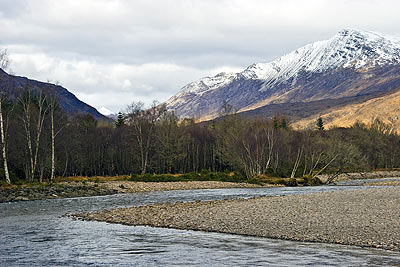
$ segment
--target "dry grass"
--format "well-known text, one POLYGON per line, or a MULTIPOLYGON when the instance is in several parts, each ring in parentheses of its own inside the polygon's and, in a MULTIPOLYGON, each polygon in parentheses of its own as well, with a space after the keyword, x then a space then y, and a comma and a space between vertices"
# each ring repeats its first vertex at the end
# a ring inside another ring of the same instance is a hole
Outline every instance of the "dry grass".
POLYGON ((374 119, 378 119, 385 123, 390 123, 394 120, 394 126, 397 132, 400 133, 400 121, 398 118, 400 103, 400 91, 395 92, 395 93, 371 99, 365 102, 358 104, 352 104, 339 108, 333 108, 321 114, 317 114, 308 118, 303 119, 296 122, 292 125, 295 129, 301 129, 309 127, 315 127, 315 123, 318 117, 321 117, 324 121, 326 128, 339 127, 349 127, 358 121, 367 124, 373 123, 374 119))

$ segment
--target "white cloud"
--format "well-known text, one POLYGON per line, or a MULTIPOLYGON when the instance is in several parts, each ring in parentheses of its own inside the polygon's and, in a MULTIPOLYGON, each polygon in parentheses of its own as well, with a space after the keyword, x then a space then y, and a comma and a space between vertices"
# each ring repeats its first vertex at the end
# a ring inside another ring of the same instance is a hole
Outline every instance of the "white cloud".
POLYGON ((13 61, 11 66, 15 73, 37 79, 58 81, 85 101, 98 108, 105 107, 113 111, 118 111, 134 100, 141 100, 149 104, 153 99, 166 100, 187 83, 205 76, 214 75, 221 71, 237 71, 255 62, 266 62, 307 43, 328 38, 341 28, 354 28, 377 31, 391 35, 400 36, 398 24, 398 13, 400 1, 392 0, 269 0, 222 0, 218 1, 204 0, 134 0, 74 0, 64 1, 42 0, 1 0, 0 19, 0 45, 8 48, 13 61))
POLYGON ((182 86, 191 81, 207 75, 215 75, 221 72, 238 71, 241 69, 227 66, 223 66, 213 69, 197 69, 174 64, 162 63, 151 63, 140 65, 112 64, 101 64, 95 61, 75 60, 68 60, 50 57, 44 54, 20 54, 12 53, 10 57, 16 73, 30 73, 29 77, 36 80, 59 82, 83 101, 88 103, 98 108, 105 107, 116 113, 124 108, 133 101, 142 101, 149 105, 154 100, 164 101, 177 92, 182 86))
POLYGON ((132 84, 129 79, 125 79, 123 82, 122 87, 122 89, 126 91, 127 90, 129 90, 131 88, 132 84))

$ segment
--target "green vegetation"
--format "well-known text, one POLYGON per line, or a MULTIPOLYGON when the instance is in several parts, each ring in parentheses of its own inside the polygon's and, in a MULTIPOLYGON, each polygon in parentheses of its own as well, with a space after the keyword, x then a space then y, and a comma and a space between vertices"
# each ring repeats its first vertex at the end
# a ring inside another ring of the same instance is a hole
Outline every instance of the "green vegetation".
POLYGON ((319 117, 316 122, 317 129, 320 130, 324 130, 324 123, 321 117, 319 117))
POLYGON ((125 119, 122 113, 120 112, 119 112, 117 117, 117 121, 115 123, 116 128, 122 127, 125 123, 125 119))

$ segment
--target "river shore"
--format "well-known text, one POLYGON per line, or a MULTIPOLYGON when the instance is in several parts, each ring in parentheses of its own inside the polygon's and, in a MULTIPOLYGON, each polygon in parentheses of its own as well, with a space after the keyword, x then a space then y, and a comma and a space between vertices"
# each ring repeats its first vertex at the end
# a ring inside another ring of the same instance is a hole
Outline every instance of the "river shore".
POLYGON ((87 220, 92 220, 129 225, 142 225, 190 230, 198 230, 290 240, 331 243, 379 248, 396 251, 400 251, 400 187, 391 188, 347 190, 299 195, 201 202, 159 204, 80 214, 73 215, 77 218, 87 220))
MULTIPOLYGON (((95 196, 108 195, 124 193, 132 193, 158 191, 175 190, 213 189, 224 188, 250 188, 269 187, 284 186, 267 184, 261 185, 245 183, 239 183, 212 181, 197 181, 175 182, 136 182, 124 180, 125 181, 111 180, 119 177, 107 177, 97 182, 88 180, 84 181, 65 181, 47 185, 38 185, 32 186, 24 185, 20 186, 0 187, 0 202, 22 201, 33 200, 61 198, 95 196)), ((374 171, 376 172, 354 173, 347 173, 338 175, 334 181, 339 181, 355 179, 371 179, 393 177, 400 177, 400 171, 374 171)), ((400 185, 399 181, 382 181, 363 185, 387 185, 396 186, 400 185)), ((329 179, 330 175, 319 175, 318 177, 323 183, 329 179)))
MULTIPOLYGON (((334 175, 335 177, 333 181, 335 182, 340 181, 350 180, 365 179, 374 179, 385 178, 396 177, 400 177, 400 171, 394 170, 390 171, 380 171, 362 172, 346 173, 342 173, 338 175, 334 175)), ((327 182, 331 177, 332 179, 332 175, 328 174, 324 174, 316 176, 324 183, 327 182)))
MULTIPOLYGON (((17 186, 0 188, 0 202, 22 201, 60 198, 77 197, 96 196, 116 194, 158 191, 175 190, 213 189, 224 188, 253 188, 262 187, 259 185, 244 183, 221 182, 215 181, 199 181, 177 182, 141 182, 119 181, 111 181, 107 182, 62 182, 50 185, 22 186, 17 186)), ((266 185, 263 187, 270 187, 273 185, 266 185)))

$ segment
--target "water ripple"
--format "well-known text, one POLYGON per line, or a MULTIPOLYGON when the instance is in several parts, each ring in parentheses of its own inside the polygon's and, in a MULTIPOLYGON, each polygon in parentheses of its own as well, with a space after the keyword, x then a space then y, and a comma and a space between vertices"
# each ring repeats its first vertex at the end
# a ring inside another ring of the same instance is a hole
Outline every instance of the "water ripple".
MULTIPOLYGON (((97 222, 90 222, 74 220, 62 215, 69 213, 156 203, 183 201, 224 199, 293 194, 349 189, 346 187, 306 187, 298 188, 221 189, 159 192, 80 198, 43 200, 0 204, 0 265, 5 266, 162 266, 266 266, 297 266, 301 265, 352 266, 400 266, 400 253, 374 249, 365 249, 348 246, 299 242, 223 234, 148 227, 141 226, 137 227, 97 222)), ((352 185, 351 189, 359 188, 352 185)))

